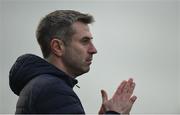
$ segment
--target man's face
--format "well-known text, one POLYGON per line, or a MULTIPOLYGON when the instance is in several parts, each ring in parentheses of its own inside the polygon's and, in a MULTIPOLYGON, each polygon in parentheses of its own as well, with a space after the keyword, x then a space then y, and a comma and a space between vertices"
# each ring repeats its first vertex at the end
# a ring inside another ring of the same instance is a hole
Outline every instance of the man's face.
POLYGON ((80 22, 75 22, 72 26, 72 27, 75 32, 71 39, 72 39, 68 45, 66 46, 65 47, 65 51, 63 56, 62 57, 64 63, 68 72, 75 76, 78 76, 89 71, 91 62, 92 62, 93 56, 93 54, 97 53, 97 51, 92 42, 92 36, 89 29, 88 25, 80 22))

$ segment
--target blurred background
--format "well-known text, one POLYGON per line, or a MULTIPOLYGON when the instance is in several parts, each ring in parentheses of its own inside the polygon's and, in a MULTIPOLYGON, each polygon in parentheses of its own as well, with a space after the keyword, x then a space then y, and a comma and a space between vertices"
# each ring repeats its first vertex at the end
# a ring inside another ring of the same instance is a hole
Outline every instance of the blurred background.
POLYGON ((133 107, 132 113, 137 114, 176 114, 180 113, 180 61, 180 1, 178 0, 0 0, 0 113, 14 113, 16 104, 18 97, 9 89, 9 79, 8 77, 10 68, 17 58, 19 56, 26 53, 32 53, 42 57, 41 52, 35 37, 36 28, 41 18, 53 11, 63 9, 70 9, 91 14, 95 17, 96 22, 90 26, 94 39, 93 41, 99 53, 94 56, 94 60, 90 72, 79 77, 78 78, 80 89, 76 87, 74 89, 77 94, 80 98, 87 114, 96 114, 100 108, 101 102, 101 97, 100 90, 105 88, 110 98, 122 80, 132 77, 135 81, 137 85, 134 93, 138 98, 133 107))

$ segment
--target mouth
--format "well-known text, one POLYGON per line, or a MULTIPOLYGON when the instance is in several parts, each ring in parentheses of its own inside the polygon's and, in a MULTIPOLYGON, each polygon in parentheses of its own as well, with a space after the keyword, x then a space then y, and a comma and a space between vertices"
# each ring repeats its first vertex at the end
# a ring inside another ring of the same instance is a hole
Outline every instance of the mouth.
POLYGON ((92 62, 92 56, 91 58, 88 58, 87 57, 86 62, 89 66, 92 62))

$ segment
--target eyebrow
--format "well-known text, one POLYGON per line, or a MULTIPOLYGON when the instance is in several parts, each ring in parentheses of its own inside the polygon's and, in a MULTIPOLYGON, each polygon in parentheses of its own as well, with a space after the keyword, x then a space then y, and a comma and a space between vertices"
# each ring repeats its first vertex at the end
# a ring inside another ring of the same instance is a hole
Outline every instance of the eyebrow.
POLYGON ((90 37, 86 36, 82 38, 83 40, 83 38, 86 39, 93 39, 93 37, 90 37))

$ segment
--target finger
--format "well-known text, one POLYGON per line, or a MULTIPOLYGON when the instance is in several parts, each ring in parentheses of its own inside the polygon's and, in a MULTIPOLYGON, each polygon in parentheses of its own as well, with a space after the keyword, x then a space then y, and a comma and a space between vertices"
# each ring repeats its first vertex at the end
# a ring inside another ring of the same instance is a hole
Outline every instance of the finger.
POLYGON ((132 83, 133 82, 133 78, 129 78, 128 83, 132 83))
POLYGON ((127 85, 125 91, 125 92, 129 93, 133 92, 131 91, 134 85, 133 79, 131 78, 130 77, 127 83, 127 85))
POLYGON ((108 96, 105 90, 101 90, 102 99, 102 103, 104 103, 108 100, 108 96))
POLYGON ((136 96, 132 96, 129 101, 131 105, 133 105, 137 98, 136 96))
POLYGON ((123 88, 122 91, 123 94, 129 93, 128 92, 130 85, 128 81, 123 88))
POLYGON ((119 95, 123 92, 123 88, 126 86, 127 82, 126 80, 122 81, 121 83, 117 89, 115 93, 115 94, 119 95))
POLYGON ((130 86, 130 87, 128 92, 131 96, 133 92, 136 84, 133 82, 130 86))
POLYGON ((122 89, 122 93, 128 93, 131 85, 133 83, 133 79, 131 78, 129 78, 126 84, 122 89))

